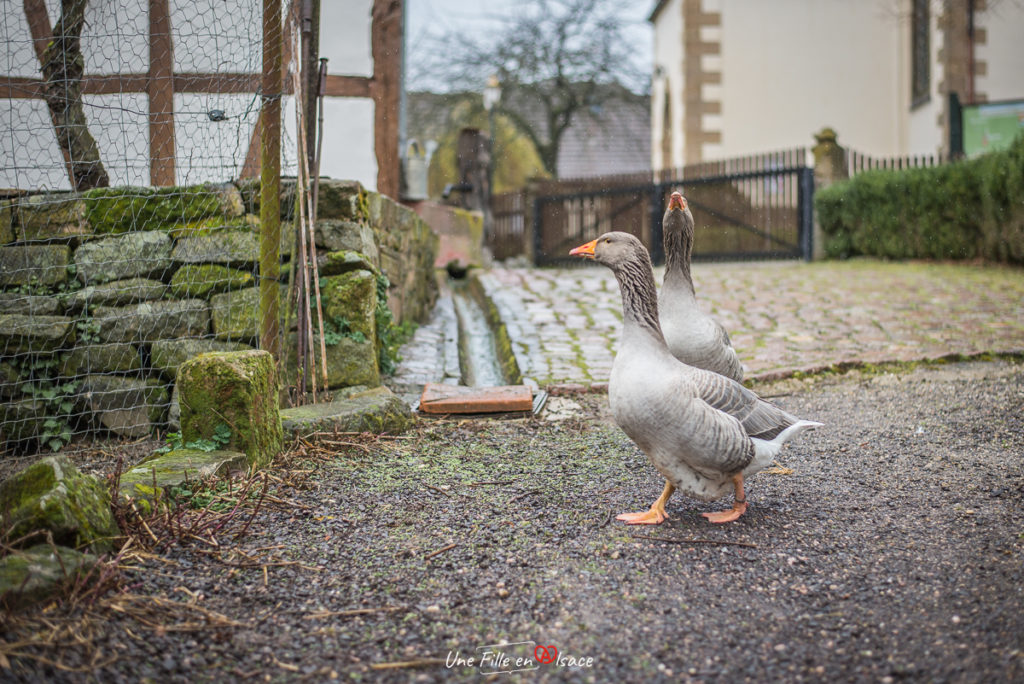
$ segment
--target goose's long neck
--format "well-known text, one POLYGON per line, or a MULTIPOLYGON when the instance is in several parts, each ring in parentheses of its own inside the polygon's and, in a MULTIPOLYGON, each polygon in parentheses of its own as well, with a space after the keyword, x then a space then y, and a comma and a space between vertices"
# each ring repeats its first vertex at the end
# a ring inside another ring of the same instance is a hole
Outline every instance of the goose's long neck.
POLYGON ((691 275, 691 255, 693 243, 693 233, 684 226, 675 226, 670 228, 666 226, 663 238, 663 244, 666 257, 665 286, 687 289, 691 294, 695 293, 691 275))
POLYGON ((623 306, 624 321, 626 327, 649 334, 664 344, 664 338, 659 324, 658 313, 657 294, 649 257, 644 254, 621 264, 614 272, 619 283, 623 306))

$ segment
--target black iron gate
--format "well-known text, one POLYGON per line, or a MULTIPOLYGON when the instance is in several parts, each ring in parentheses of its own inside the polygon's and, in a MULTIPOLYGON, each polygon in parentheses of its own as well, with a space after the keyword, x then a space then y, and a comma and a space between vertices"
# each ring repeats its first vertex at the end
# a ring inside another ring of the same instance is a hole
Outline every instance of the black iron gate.
POLYGON ((741 171, 653 183, 539 196, 534 199, 533 212, 534 261, 538 266, 579 262, 568 256, 569 250, 610 230, 633 233, 648 247, 655 264, 663 263, 661 220, 670 193, 678 189, 684 194, 695 221, 694 260, 713 260, 811 258, 813 171, 808 166, 794 166, 741 171))

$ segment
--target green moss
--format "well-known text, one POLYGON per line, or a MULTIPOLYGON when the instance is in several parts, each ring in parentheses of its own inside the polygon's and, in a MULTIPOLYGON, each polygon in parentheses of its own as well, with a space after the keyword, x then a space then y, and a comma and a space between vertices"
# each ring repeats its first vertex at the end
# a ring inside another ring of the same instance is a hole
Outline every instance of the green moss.
POLYGON ((86 218, 96 233, 121 233, 131 231, 161 229, 178 224, 192 222, 217 215, 224 215, 222 208, 222 194, 215 185, 202 185, 189 187, 127 187, 99 188, 87 191, 82 196, 86 204, 86 218))
POLYGON ((72 549, 46 544, 39 544, 22 551, 17 551, 0 559, 0 602, 9 608, 20 608, 49 599, 58 593, 65 586, 93 567, 97 560, 95 556, 81 553, 72 549))
POLYGON ((282 431, 278 403, 278 387, 274 360, 268 352, 255 350, 240 352, 216 352, 203 354, 184 363, 179 367, 177 383, 181 408, 181 438, 185 443, 201 439, 211 439, 220 425, 225 422, 231 429, 231 440, 226 448, 246 453, 252 467, 264 466, 282 449, 282 431))
POLYGON ((174 239, 204 235, 213 235, 224 229, 256 229, 259 224, 259 218, 251 214, 239 217, 230 217, 217 216, 207 217, 192 221, 185 221, 168 227, 167 230, 174 239))
POLYGON ((64 455, 45 457, 0 484, 0 508, 4 513, 4 526, 9 540, 15 540, 37 530, 51 531, 55 542, 76 547, 89 546, 98 551, 112 550, 112 540, 120 534, 111 516, 109 495, 99 479, 80 473, 64 455))
POLYGON ((251 271, 236 269, 216 264, 186 264, 176 271, 170 282, 170 291, 176 298, 204 298, 208 295, 252 286, 254 282, 254 277, 251 271))

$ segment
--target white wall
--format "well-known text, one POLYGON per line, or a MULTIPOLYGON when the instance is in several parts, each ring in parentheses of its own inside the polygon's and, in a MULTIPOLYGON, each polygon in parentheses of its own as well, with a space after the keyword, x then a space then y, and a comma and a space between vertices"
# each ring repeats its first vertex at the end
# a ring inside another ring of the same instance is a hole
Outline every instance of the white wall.
POLYGON ((897 103, 899 87, 897 65, 899 20, 887 8, 888 2, 851 2, 847 0, 774 0, 770 4, 745 0, 722 0, 722 143, 716 156, 729 157, 782 148, 813 145, 812 134, 827 125, 836 129, 843 144, 870 154, 889 154, 900 148, 899 129, 895 113, 908 107, 905 101, 897 103))
POLYGON ((653 80, 651 102, 652 168, 669 168, 681 165, 683 153, 683 119, 682 100, 683 78, 682 65, 683 53, 682 14, 682 0, 670 0, 662 9, 654 26, 653 65, 662 69, 662 77, 653 80), (671 120, 673 150, 671 159, 662 160, 662 136, 664 128, 663 119, 666 93, 672 98, 671 120), (668 82, 668 94, 665 89, 665 78, 668 82))
POLYGON ((975 84, 976 92, 983 94, 991 101, 1024 98, 1024 3, 1007 0, 999 2, 989 2, 990 9, 978 14, 976 18, 977 25, 986 31, 986 43, 976 46, 976 59, 986 62, 987 73, 976 77, 975 84))

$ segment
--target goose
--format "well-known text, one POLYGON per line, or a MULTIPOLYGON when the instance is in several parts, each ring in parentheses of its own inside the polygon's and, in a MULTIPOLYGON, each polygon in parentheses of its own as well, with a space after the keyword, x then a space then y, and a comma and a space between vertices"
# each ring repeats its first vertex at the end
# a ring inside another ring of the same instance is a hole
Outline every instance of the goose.
POLYGON ((663 333, 669 349, 676 358, 689 365, 718 373, 739 382, 743 381, 743 367, 726 331, 719 323, 698 308, 691 273, 691 256, 694 233, 694 220, 685 198, 678 192, 672 192, 663 220, 663 242, 666 259, 666 270, 659 298, 660 318, 663 333))
POLYGON ((673 356, 660 329, 655 285, 649 253, 638 239, 624 232, 610 232, 572 250, 569 254, 591 259, 611 268, 619 284, 623 310, 623 334, 612 368, 608 390, 614 420, 647 456, 666 481, 664 490, 648 511, 622 514, 616 518, 630 524, 659 524, 668 518, 664 507, 675 490, 707 502, 734 492, 733 509, 703 514, 713 524, 737 520, 747 509, 743 480, 769 466, 784 444, 802 432, 823 424, 798 418, 765 401, 738 382, 717 373, 687 365, 673 356))

